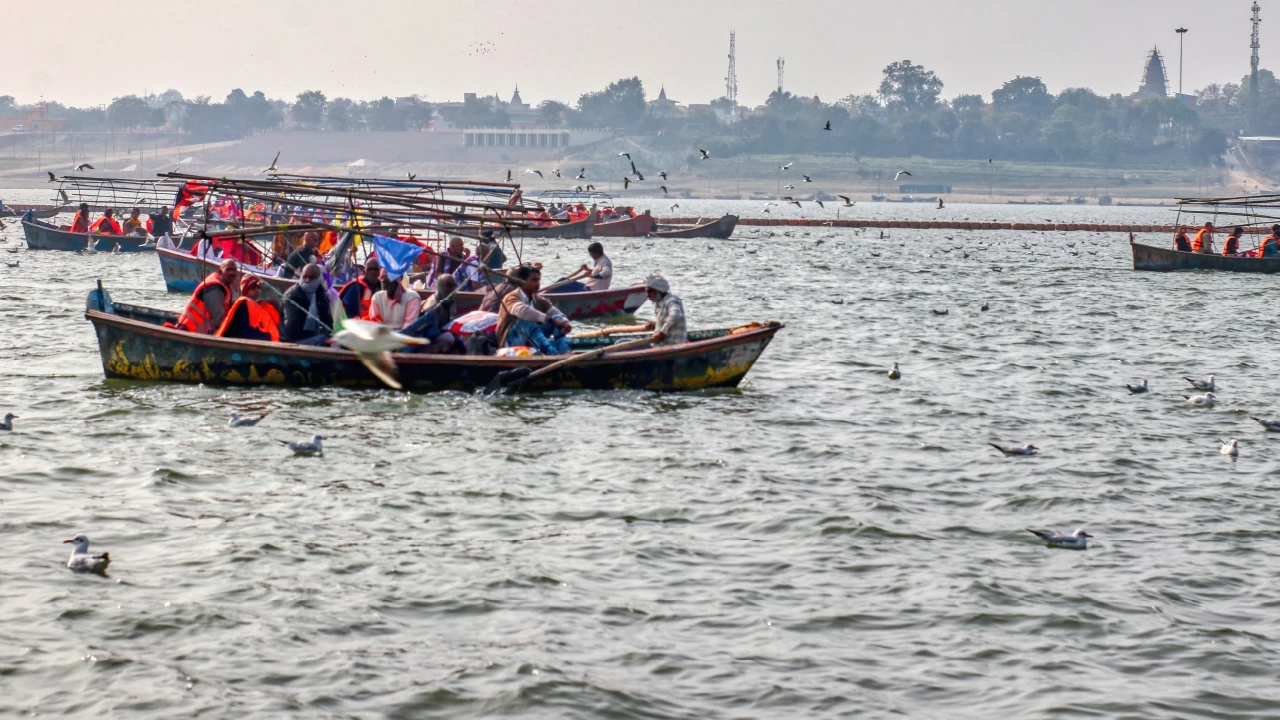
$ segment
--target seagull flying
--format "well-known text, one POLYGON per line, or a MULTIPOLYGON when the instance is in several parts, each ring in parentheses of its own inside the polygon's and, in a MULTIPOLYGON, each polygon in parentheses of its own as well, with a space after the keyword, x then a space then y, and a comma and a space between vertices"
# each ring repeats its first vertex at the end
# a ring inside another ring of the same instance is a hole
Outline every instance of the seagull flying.
POLYGON ((408 180, 412 181, 416 180, 416 173, 408 173, 407 171, 406 175, 408 180))
POLYGON ((851 207, 855 204, 849 196, 841 195, 836 196, 844 201, 844 207, 851 207))
POLYGON ((259 174, 274 173, 278 171, 277 164, 281 153, 282 152, 278 151, 270 166, 267 168, 255 174, 259 174))
POLYGON ((625 152, 621 152, 617 155, 625 157, 630 161, 631 157, 629 153, 625 152))
POLYGON ((74 546, 66 566, 73 571, 86 572, 105 573, 111 561, 108 552, 100 555, 91 555, 88 550, 90 541, 88 537, 82 534, 70 540, 66 540, 63 544, 73 544, 74 546))
POLYGON ((561 176, 561 172, 559 168, 555 168, 552 172, 555 177, 560 178, 561 176))
POLYGON ((668 173, 665 171, 660 171, 658 174, 665 182, 668 178, 668 173))
MULTIPOLYGON (((1263 419, 1255 417, 1250 417, 1260 424, 1267 431, 1276 432, 1280 432, 1280 421, 1263 419)), ((1 429, 4 426, 0 426, 1 429)))
POLYGON ((323 452, 322 443, 322 437, 319 435, 313 435, 309 441, 277 441, 287 447, 296 454, 301 455, 311 455, 323 452))
POLYGON ((790 162, 785 165, 779 167, 780 170, 785 171, 789 169, 794 163, 794 161, 790 162))
POLYGON ((56 177, 53 172, 47 171, 46 172, 48 176, 48 182, 56 182, 56 177))
POLYGON ((1211 391, 1202 395, 1188 396, 1183 396, 1189 404, 1199 407, 1212 407, 1216 400, 1216 396, 1211 391))
POLYGON ((913 175, 909 172, 904 170, 902 171, 898 171, 895 177, 895 181, 899 179, 902 175, 911 176, 913 175))
POLYGON ((335 343, 355 352, 360 360, 372 373, 386 384, 396 390, 402 389, 398 376, 397 366, 390 353, 409 345, 429 344, 429 340, 402 335, 381 324, 364 320, 349 318, 342 325, 342 330, 333 336, 335 343))
POLYGON ((668 189, 666 185, 661 185, 660 188, 663 192, 664 194, 668 194, 668 189))
POLYGON ((896 380, 901 378, 901 374, 898 363, 894 362, 891 368, 888 373, 888 378, 892 380, 896 380))
POLYGON ((1077 529, 1070 536, 1052 531, 1035 530, 1027 528, 1025 529, 1045 541, 1047 547, 1061 549, 1086 550, 1088 539, 1094 537, 1082 529, 1077 529))
POLYGON ((540 170, 530 169, 526 169, 525 174, 531 174, 529 173, 537 174, 540 178, 545 179, 544 175, 540 170))
POLYGON ((811 183, 812 181, 810 177, 810 176, 802 174, 803 180, 803 182, 807 183, 811 183))
POLYGON ((1139 385, 1130 385, 1126 384, 1126 387, 1131 394, 1140 394, 1149 392, 1148 382, 1145 378, 1139 385))
POLYGON ((676 204, 672 204, 670 207, 670 210, 674 211, 674 210, 679 208, 680 207, 677 202, 676 204))
POLYGON ((830 131, 832 130, 831 126, 831 123, 828 119, 822 129, 826 131, 830 131))
POLYGON ((1234 439, 1227 441, 1223 441, 1220 449, 1220 453, 1232 457, 1238 457, 1239 453, 1238 445, 1238 441, 1234 439))
POLYGON ((508 168, 506 175, 506 180, 507 182, 511 182, 513 181, 513 177, 512 170, 508 168))
POLYGON ((581 167, 579 174, 573 179, 586 179, 585 171, 585 167, 584 167, 582 169, 581 167))
POLYGON ((92 165, 88 163, 81 163, 75 167, 76 172, 83 171, 87 169, 95 169, 92 165))
POLYGON ((1214 375, 1209 375, 1206 379, 1202 380, 1184 377, 1192 386, 1195 390, 1207 391, 1211 392, 1216 390, 1214 375))
POLYGON ((11 431, 13 428, 12 420, 20 418, 12 413, 6 413, 2 422, 0 422, 0 431, 11 431))
POLYGON ((704 149, 700 148, 698 150, 701 154, 700 160, 706 160, 710 158, 710 153, 704 149))
POLYGON ((238 412, 232 411, 228 425, 231 428, 250 427, 257 424, 266 417, 270 413, 263 413, 263 415, 240 417, 238 412))
POLYGON ((1017 456, 1030 456, 1038 453, 1038 448, 1029 443, 1021 447, 1016 447, 1008 448, 992 443, 987 443, 1008 457, 1017 456))

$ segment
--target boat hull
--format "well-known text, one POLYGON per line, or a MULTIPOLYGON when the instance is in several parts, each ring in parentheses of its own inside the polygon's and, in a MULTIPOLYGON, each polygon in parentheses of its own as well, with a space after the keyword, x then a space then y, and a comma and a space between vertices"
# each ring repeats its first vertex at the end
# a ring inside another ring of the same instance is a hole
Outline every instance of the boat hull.
POLYGON ((1280 272, 1280 258, 1245 258, 1185 252, 1135 243, 1131 243, 1134 270, 1145 271, 1215 270, 1250 273, 1271 273, 1280 272))
POLYGON ((683 228, 658 225, 656 231, 650 233, 651 237, 672 239, 689 238, 729 239, 736 228, 739 220, 738 216, 732 215, 725 215, 717 220, 699 225, 683 228))
POLYGON ((588 218, 575 222, 560 223, 546 227, 512 228, 510 234, 512 238, 517 239, 552 238, 569 239, 589 239, 593 237, 595 228, 597 224, 597 213, 592 213, 588 218))
MULTIPOLYGON (((376 389, 385 387, 352 353, 342 349, 219 338, 193 334, 126 316, 111 308, 109 312, 91 308, 85 313, 95 330, 106 378, 234 386, 337 387, 376 389)), ((768 322, 676 347, 625 351, 572 365, 529 381, 523 389, 534 391, 562 389, 628 389, 662 391, 682 391, 738 385, 782 325, 768 322)), ((520 367, 536 369, 556 361, 556 357, 508 358, 478 356, 395 354, 401 383, 410 392, 471 391, 486 386, 497 373, 520 367)))
POLYGON ((646 213, 624 220, 596 224, 593 231, 594 237, 641 237, 657 229, 657 222, 647 211, 646 213))
POLYGON ((147 239, 135 236, 93 235, 85 233, 72 233, 47 223, 23 221, 22 223, 27 244, 32 249, 70 251, 83 251, 87 249, 90 237, 94 238, 94 250, 101 252, 111 252, 118 244, 120 252, 149 252, 155 250, 155 244, 147 244, 147 239))
MULTIPOLYGON (((551 294, 547 296, 570 320, 601 318, 634 313, 646 300, 646 293, 642 284, 605 290, 573 293, 551 294)), ((199 258, 185 252, 161 249, 157 251, 167 291, 190 294, 218 266, 217 262, 199 258)), ((264 301, 274 304, 294 285, 294 280, 254 273, 262 281, 264 301)), ((479 308, 484 296, 483 292, 461 292, 456 295, 459 313, 465 313, 479 308)))

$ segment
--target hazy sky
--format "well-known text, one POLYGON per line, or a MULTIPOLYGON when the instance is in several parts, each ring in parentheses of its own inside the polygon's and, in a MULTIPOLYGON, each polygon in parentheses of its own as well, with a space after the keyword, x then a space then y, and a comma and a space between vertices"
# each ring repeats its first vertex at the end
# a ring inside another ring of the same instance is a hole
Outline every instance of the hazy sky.
MULTIPOLYGON (((436 101, 460 99, 465 91, 508 94, 517 82, 527 103, 552 98, 570 101, 619 77, 639 75, 652 98, 663 84, 672 99, 703 103, 724 94, 729 29, 736 29, 740 103, 761 104, 776 84, 776 58, 786 57, 786 90, 832 101, 849 94, 874 92, 885 64, 906 58, 936 71, 945 84, 944 95, 985 94, 1018 74, 1040 76, 1054 92, 1084 85, 1104 94, 1135 91, 1139 83, 1145 54, 1158 43, 1176 90, 1178 49, 1174 27, 1189 27, 1185 55, 1185 91, 1214 82, 1237 81, 1249 71, 1250 0, 769 0, 595 0, 591 2, 547 0, 222 0, 204 4, 161 0, 35 2, 5 1, 4 19, 10 29, 0 47, 0 92, 29 103, 44 97, 75 105, 103 104, 120 95, 176 88, 189 97, 205 93, 220 101, 234 87, 287 99, 308 88, 356 99, 419 94, 436 101)), ((1263 0, 1262 67, 1280 58, 1280 2, 1263 0)))

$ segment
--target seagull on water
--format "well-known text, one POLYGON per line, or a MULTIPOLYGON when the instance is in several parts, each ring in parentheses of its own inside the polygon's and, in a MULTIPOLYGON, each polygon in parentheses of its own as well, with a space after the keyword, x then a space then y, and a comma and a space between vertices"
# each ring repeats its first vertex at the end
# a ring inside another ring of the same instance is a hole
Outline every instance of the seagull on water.
POLYGON ((1187 396, 1183 396, 1189 404, 1199 407, 1212 407, 1216 400, 1216 396, 1211 391, 1202 395, 1187 396))
POLYGON ((1035 446, 1029 443, 1021 447, 1008 448, 992 443, 988 443, 989 445, 1003 453, 1006 457, 1019 456, 1029 456, 1037 454, 1039 449, 1035 446))
POLYGON ((1192 386, 1195 390, 1207 391, 1212 392, 1216 390, 1215 383, 1215 379, 1213 375, 1209 375, 1206 379, 1202 380, 1188 377, 1184 377, 1192 386))
POLYGON ((12 419, 19 419, 19 416, 15 415, 12 413, 6 413, 2 422, 0 422, 0 431, 12 431, 13 427, 12 419))
POLYGON ((105 552, 99 555, 90 554, 88 550, 90 542, 88 537, 82 534, 72 539, 64 541, 64 544, 75 544, 66 566, 73 571, 101 573, 105 572, 111 561, 109 554, 105 552))
POLYGON ((1094 537, 1083 529, 1076 529, 1071 535, 1067 535, 1052 531, 1037 530, 1026 528, 1028 532, 1032 533, 1044 541, 1047 547, 1061 549, 1086 550, 1088 539, 1094 537))
POLYGON ((898 363, 894 362, 891 368, 888 373, 888 378, 892 380, 896 380, 901 378, 901 374, 898 363))
MULTIPOLYGON (((980 311, 985 312, 989 310, 989 306, 987 303, 983 303, 980 307, 980 311)), ((967 253, 966 256, 967 258, 967 253)))
POLYGON ((259 174, 274 173, 278 171, 277 164, 281 153, 282 152, 278 151, 270 166, 267 168, 255 174, 259 174))
POLYGON ((1238 445, 1238 441, 1234 439, 1227 441, 1223 441, 1220 449, 1220 453, 1232 457, 1238 457, 1239 453, 1238 445))
MULTIPOLYGON (((1250 417, 1264 427, 1265 431, 1276 432, 1280 432, 1280 421, 1263 419, 1255 417, 1250 417)), ((0 429, 9 429, 1 426, 0 429)))
POLYGON ((270 412, 261 414, 263 415, 241 417, 238 412, 232 411, 228 425, 231 428, 250 427, 257 424, 266 417, 270 412))
POLYGON ((429 344, 429 340, 402 335, 379 323, 349 317, 342 325, 342 329, 332 337, 335 343, 355 352, 362 363, 377 377, 393 389, 403 389, 398 379, 398 371, 395 362, 391 356, 391 352, 409 345, 429 344))
POLYGON ((322 437, 319 435, 313 435, 309 441, 287 441, 279 440, 279 442, 287 447, 296 454, 301 455, 310 455, 322 453, 322 437))
POLYGON ((1139 385, 1132 385, 1126 384, 1126 387, 1131 394, 1140 394, 1149 392, 1148 382, 1145 378, 1139 385))
POLYGON ((949 314, 949 309, 945 309, 941 310, 933 309, 932 311, 935 315, 944 316, 949 314))

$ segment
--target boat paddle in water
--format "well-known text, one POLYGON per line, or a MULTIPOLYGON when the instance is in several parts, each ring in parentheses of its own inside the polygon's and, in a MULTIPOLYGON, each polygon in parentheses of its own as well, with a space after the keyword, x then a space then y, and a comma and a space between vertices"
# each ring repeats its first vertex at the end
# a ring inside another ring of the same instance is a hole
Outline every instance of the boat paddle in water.
POLYGON ((655 334, 646 337, 607 346, 572 356, 535 370, 525 367, 517 368, 497 373, 484 389, 484 394, 489 395, 511 391, 532 380, 571 365, 603 355, 608 352, 632 349, 651 344, 659 338, 655 334))

